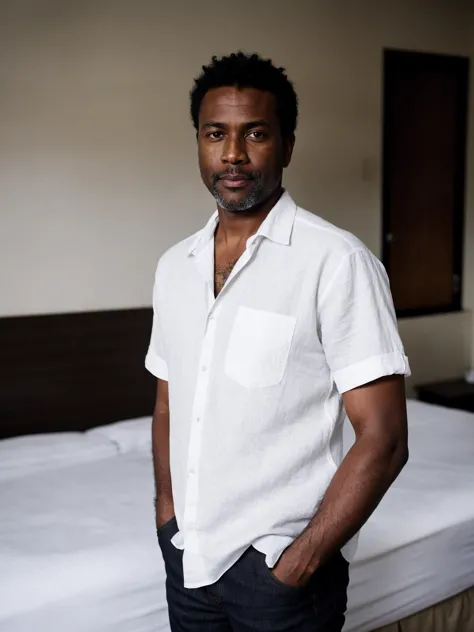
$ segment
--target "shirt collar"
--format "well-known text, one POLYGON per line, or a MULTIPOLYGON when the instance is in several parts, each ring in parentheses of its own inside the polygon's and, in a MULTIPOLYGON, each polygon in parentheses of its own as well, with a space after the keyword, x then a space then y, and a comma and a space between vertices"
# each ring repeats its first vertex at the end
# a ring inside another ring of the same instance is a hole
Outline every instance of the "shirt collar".
POLYGON ((256 237, 260 235, 282 245, 289 245, 291 241, 291 237, 296 213, 296 205, 287 191, 284 191, 280 198, 265 219, 261 225, 255 236, 256 237))
POLYGON ((218 222, 218 211, 216 210, 211 217, 204 228, 198 232, 192 241, 190 247, 188 251, 188 256, 195 254, 199 247, 199 250, 213 238, 218 222))
MULTIPOLYGON (((295 203, 287 191, 284 191, 280 198, 262 223, 258 231, 249 241, 254 241, 259 236, 267 238, 276 243, 288 246, 291 242, 291 236, 297 208, 295 203)), ((198 232, 192 241, 188 251, 188 255, 196 254, 198 250, 202 249, 214 236, 215 231, 218 224, 218 211, 216 210, 211 217, 204 228, 198 232)))

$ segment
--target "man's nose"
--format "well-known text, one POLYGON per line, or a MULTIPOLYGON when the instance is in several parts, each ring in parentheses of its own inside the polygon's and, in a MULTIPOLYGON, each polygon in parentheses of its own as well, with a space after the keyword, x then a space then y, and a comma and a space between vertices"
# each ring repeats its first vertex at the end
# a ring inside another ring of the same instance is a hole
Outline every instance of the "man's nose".
POLYGON ((238 165, 248 162, 248 158, 245 145, 245 140, 237 135, 228 135, 225 141, 221 158, 222 162, 226 164, 238 165))

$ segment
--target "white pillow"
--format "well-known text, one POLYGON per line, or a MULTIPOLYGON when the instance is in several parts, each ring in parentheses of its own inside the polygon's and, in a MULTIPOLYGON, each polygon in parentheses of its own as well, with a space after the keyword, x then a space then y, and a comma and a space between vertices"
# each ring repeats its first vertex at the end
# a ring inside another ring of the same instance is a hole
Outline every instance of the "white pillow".
POLYGON ((79 432, 65 432, 63 433, 46 433, 9 438, 0 441, 0 481, 7 480, 23 475, 105 458, 116 455, 118 451, 114 443, 102 436, 89 436, 85 433, 79 432))
POLYGON ((97 427, 90 430, 85 433, 91 436, 100 436, 109 440, 115 443, 120 453, 125 453, 134 450, 151 451, 151 427, 152 417, 149 416, 125 420, 97 427))

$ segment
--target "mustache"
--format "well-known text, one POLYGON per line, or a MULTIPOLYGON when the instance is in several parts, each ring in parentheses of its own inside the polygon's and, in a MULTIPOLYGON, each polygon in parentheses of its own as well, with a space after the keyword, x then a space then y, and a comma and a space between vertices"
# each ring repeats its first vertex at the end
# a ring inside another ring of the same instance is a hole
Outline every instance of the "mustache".
POLYGON ((212 179, 214 183, 221 179, 229 177, 234 177, 238 176, 250 180, 255 179, 259 179, 261 175, 260 172, 246 172, 242 170, 238 169, 233 169, 220 172, 216 172, 212 174, 212 179))

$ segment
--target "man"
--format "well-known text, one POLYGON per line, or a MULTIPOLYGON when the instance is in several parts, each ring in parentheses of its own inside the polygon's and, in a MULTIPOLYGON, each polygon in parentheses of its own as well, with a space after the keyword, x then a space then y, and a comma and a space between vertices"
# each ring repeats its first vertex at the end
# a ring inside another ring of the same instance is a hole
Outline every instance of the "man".
POLYGON ((258 56, 239 53, 213 60, 196 80, 191 96, 191 114, 196 129, 201 179, 217 201, 217 210, 204 229, 169 250, 159 261, 154 286, 154 322, 146 366, 159 379, 153 425, 153 450, 156 485, 156 522, 167 575, 167 598, 172 632, 337 632, 343 628, 349 565, 355 546, 355 536, 407 461, 407 435, 404 378, 410 371, 398 333, 387 277, 381 264, 358 239, 297 206, 282 186, 282 171, 289 165, 295 140, 297 97, 283 69, 258 56), (342 459, 342 427, 346 412, 357 437, 351 450, 342 459))

